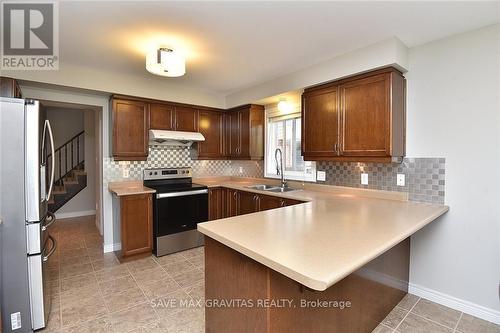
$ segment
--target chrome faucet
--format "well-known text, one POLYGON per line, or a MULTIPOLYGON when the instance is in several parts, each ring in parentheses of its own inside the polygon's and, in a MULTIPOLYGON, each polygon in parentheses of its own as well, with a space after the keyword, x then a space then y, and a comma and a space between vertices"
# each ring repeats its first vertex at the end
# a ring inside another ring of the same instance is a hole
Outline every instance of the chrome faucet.
POLYGON ((282 152, 280 148, 277 148, 275 151, 275 159, 276 163, 277 175, 280 175, 281 177, 281 183, 280 187, 282 188, 286 188, 288 185, 287 186, 287 182, 284 178, 283 165, 283 159, 282 152), (280 161, 278 164, 278 152, 280 156, 280 161))

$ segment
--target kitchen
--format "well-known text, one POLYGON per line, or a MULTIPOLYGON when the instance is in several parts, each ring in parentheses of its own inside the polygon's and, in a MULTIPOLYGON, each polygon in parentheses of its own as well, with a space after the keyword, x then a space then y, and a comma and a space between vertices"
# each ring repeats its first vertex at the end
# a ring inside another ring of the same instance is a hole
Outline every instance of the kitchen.
MULTIPOLYGON (((47 229, 60 247, 49 261, 53 303, 43 319, 46 332, 85 331, 260 331, 495 332, 499 330, 498 253, 498 151, 490 150, 498 139, 498 3, 376 3, 370 4, 324 3, 309 6, 304 3, 161 3, 147 4, 102 2, 91 4, 60 2, 59 7, 59 70, 2 70, 2 96, 91 106, 98 115, 96 123, 98 192, 95 215, 66 220, 55 212, 56 222, 47 229), (264 306, 280 299, 296 303, 319 298, 336 302, 329 310, 307 305, 298 309, 264 306), (375 31, 344 35, 330 28, 347 30, 355 26, 354 12, 361 10, 366 26, 379 26, 375 31), (218 300, 250 299, 263 306, 213 306, 218 300), (250 28, 256 19, 281 22, 267 32, 250 28), (223 30, 218 15, 240 19, 233 23, 234 31, 223 30), (131 27, 115 17, 110 20, 110 10, 135 20, 131 27), (433 17, 427 31, 417 28, 419 19, 433 17), (74 54, 68 50, 99 50, 99 60, 86 52, 74 54), (291 24, 298 17, 312 25, 307 29, 291 24), (288 36, 303 36, 307 32, 316 36, 288 42, 288 36), (331 22, 340 12, 351 21, 331 22), (380 27, 371 12, 386 16, 380 27), (256 44, 267 52, 250 55, 256 44), (83 30, 89 14, 96 23, 83 30), (160 12, 176 13, 164 22, 160 12), (450 19, 444 23, 438 20, 445 11, 450 19), (144 29, 147 20, 159 30, 144 29), (178 57, 175 50, 184 50, 187 58, 178 57), (400 17, 406 17, 407 25, 396 24, 400 17), (170 31, 184 31, 184 39, 170 31), (82 36, 78 42, 71 38, 72 33, 82 36), (240 39, 250 42, 238 49, 240 39), (337 308, 349 300, 351 307, 337 308)), ((30 332, 29 310, 21 311, 20 328, 6 292, 8 284, 2 276, 2 323, 5 332, 30 332)), ((11 259, 5 242, 11 224, 2 210, 2 275, 11 259)), ((11 167, 5 158, 10 137, 2 137, 2 198, 6 198, 7 171, 11 167)))

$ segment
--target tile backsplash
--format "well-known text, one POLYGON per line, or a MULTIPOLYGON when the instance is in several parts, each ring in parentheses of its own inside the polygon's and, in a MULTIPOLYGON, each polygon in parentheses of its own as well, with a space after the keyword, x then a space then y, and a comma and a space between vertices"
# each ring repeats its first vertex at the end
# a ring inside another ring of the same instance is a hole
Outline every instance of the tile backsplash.
POLYGON ((107 183, 112 181, 135 180, 141 180, 144 168, 163 168, 192 167, 194 177, 221 176, 263 177, 263 161, 242 161, 220 160, 195 160, 191 158, 190 150, 183 148, 157 147, 149 147, 149 155, 147 161, 115 161, 111 158, 104 158, 104 184, 107 188, 107 183), (128 171, 128 177, 123 176, 128 171))
MULTIPOLYGON (((317 171, 326 171, 326 181, 317 183, 331 185, 344 186, 403 192, 408 192, 410 200, 414 201, 444 204, 445 178, 445 158, 404 158, 402 163, 370 163, 348 162, 335 162, 323 161, 317 162, 317 171), (396 186, 397 173, 405 175, 405 186, 396 186), (369 185, 360 185, 361 173, 369 173, 369 185)), ((161 168, 192 167, 194 177, 219 176, 236 176, 262 178, 264 173, 264 161, 210 160, 196 160, 191 158, 190 150, 162 147, 150 147, 148 159, 144 161, 119 162, 109 158, 104 158, 104 187, 109 181, 138 180, 142 179, 142 173, 145 168, 161 168), (128 172, 129 177, 123 177, 128 172)))
POLYGON ((422 202, 426 202, 444 204, 445 191, 445 158, 404 158, 402 163, 371 163, 349 162, 327 162, 325 161, 317 162, 317 171, 326 171, 326 181, 317 183, 332 185, 353 187, 374 189, 391 191, 406 192, 409 194, 409 200, 422 202), (397 186, 396 178, 398 173, 405 175, 405 186, 397 186), (369 177, 369 185, 361 185, 360 179, 362 173, 367 173, 369 177))

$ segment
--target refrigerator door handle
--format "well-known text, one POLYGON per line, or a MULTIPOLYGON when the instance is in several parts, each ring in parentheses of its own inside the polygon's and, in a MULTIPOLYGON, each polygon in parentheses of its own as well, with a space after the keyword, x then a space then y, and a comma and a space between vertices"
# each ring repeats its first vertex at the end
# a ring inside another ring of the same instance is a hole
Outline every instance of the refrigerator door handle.
POLYGON ((48 261, 49 257, 54 253, 57 248, 57 243, 55 239, 51 236, 49 235, 48 237, 51 241, 53 244, 52 248, 51 249, 47 254, 42 257, 42 261, 44 262, 48 261))
POLYGON ((42 231, 46 231, 52 224, 56 222, 56 217, 54 213, 48 211, 47 214, 50 218, 50 221, 42 226, 42 231))
MULTIPOLYGON (((47 201, 49 200, 52 193, 53 186, 55 173, 55 155, 54 140, 52 131, 51 126, 49 120, 45 120, 44 133, 46 128, 48 131, 51 147, 51 174, 49 186, 49 189, 47 193, 46 199, 47 201)), ((45 135, 43 135, 43 138, 45 138, 45 135)), ((43 142, 42 146, 43 144, 44 146, 44 140, 43 142)))

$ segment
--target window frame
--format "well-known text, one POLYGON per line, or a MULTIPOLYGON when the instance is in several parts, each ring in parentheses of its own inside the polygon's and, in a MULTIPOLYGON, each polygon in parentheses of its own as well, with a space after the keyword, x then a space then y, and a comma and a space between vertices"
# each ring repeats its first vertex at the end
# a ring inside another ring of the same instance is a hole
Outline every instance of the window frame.
MULTIPOLYGON (((268 172, 269 163, 274 164, 274 158, 270 161, 268 160, 269 146, 269 126, 271 118, 283 118, 279 120, 282 120, 301 118, 300 104, 293 106, 291 111, 287 113, 283 113, 278 110, 277 105, 266 106, 265 111, 264 146, 264 178, 280 179, 282 177, 273 172, 268 172)), ((305 171, 288 171, 284 170, 284 177, 286 180, 290 180, 306 182, 316 182, 316 162, 310 161, 312 169, 311 175, 309 177, 305 175, 305 171)), ((301 139, 302 141, 302 134, 301 139)))

